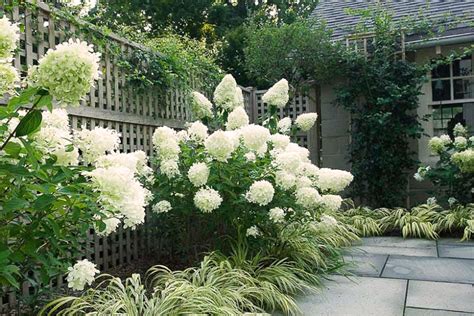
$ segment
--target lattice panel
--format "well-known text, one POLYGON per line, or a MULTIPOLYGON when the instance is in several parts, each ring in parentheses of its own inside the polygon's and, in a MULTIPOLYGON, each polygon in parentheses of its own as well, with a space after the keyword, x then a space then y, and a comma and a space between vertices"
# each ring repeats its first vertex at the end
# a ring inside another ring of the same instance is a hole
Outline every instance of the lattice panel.
MULTIPOLYGON (((117 130, 121 135, 121 152, 130 152, 142 149, 149 157, 153 156, 152 136, 156 127, 165 125, 176 128, 183 128, 185 120, 189 117, 189 113, 185 89, 179 86, 165 91, 151 88, 139 93, 127 81, 126 75, 118 65, 118 58, 107 51, 111 44, 118 47, 122 55, 130 54, 134 49, 140 49, 138 45, 112 35, 108 40, 108 46, 102 49, 101 69, 102 75, 100 79, 82 102, 80 107, 67 109, 70 114, 72 127, 76 129, 86 128, 90 129, 99 126, 117 130)), ((57 21, 52 18, 49 8, 41 3, 37 11, 26 11, 21 7, 15 7, 10 18, 25 25, 25 29, 20 36, 19 48, 13 62, 24 78, 29 67, 38 64, 38 60, 51 48, 69 39, 68 34, 77 34, 72 37, 92 42, 88 38, 79 33, 75 26, 66 21, 57 21)), ((130 263, 146 252, 147 241, 144 235, 144 228, 133 230, 120 228, 117 232, 105 238, 95 235, 93 231, 88 231, 88 246, 81 255, 96 263, 102 272, 119 265, 130 263)), ((13 309, 16 303, 15 293, 12 292, 0 298, 0 313, 13 309)), ((62 276, 51 282, 52 286, 61 286, 66 282, 62 276)), ((24 295, 31 294, 31 287, 25 282, 21 290, 24 295)))

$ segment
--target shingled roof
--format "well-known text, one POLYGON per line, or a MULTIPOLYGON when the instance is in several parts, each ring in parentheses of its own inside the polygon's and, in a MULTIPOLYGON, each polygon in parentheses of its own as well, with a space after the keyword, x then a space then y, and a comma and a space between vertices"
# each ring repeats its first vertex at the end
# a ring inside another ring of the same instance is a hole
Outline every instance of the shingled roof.
MULTIPOLYGON (((432 1, 416 0, 387 1, 379 0, 350 0, 346 1, 342 0, 321 0, 312 14, 313 17, 319 20, 325 20, 329 28, 333 30, 333 39, 342 39, 351 34, 355 27, 360 21, 359 17, 347 13, 345 9, 364 9, 373 6, 377 3, 383 4, 383 7, 391 12, 395 21, 403 19, 407 17, 416 17, 419 13, 421 9, 425 17, 432 19, 441 18, 447 14, 453 17, 462 19, 474 23, 474 0, 436 0, 432 1)), ((456 27, 440 35, 440 37, 456 34, 461 34, 474 33, 474 28, 470 25, 463 24, 456 27)))

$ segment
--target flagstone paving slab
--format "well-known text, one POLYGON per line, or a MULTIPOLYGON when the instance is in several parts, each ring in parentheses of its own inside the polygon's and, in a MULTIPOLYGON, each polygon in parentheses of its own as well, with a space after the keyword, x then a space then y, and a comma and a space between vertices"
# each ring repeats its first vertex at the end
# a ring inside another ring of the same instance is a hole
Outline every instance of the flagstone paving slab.
POLYGON ((327 316, 367 315, 400 316, 403 314, 406 285, 406 280, 387 279, 367 277, 361 277, 348 279, 342 276, 334 276, 332 281, 328 281, 325 285, 326 287, 321 294, 307 296, 298 299, 298 306, 302 309, 303 315, 312 316, 316 315, 327 316))
POLYGON ((392 247, 413 248, 435 247, 437 242, 433 240, 415 239, 405 239, 401 237, 366 237, 361 239, 361 243, 366 246, 392 247))
POLYGON ((411 256, 418 256, 433 257, 437 257, 437 251, 436 246, 424 247, 399 247, 377 246, 367 246, 363 245, 361 246, 357 246, 351 249, 349 253, 365 254, 363 253, 372 254, 384 254, 388 255, 411 256))
POLYGON ((470 284, 463 284, 439 282, 421 281, 414 281, 410 280, 408 284, 408 288, 406 306, 411 307, 434 309, 453 311, 474 313, 474 287, 470 284))
POLYGON ((441 281, 459 283, 474 283, 474 261, 469 259, 434 258, 428 257, 417 257, 395 256, 390 256, 381 277, 404 279, 435 281, 441 281))
POLYGON ((440 245, 460 246, 464 246, 465 247, 467 246, 474 247, 474 240, 464 241, 460 241, 460 239, 452 238, 444 238, 437 240, 437 244, 440 245))
POLYGON ((373 254, 360 255, 358 254, 349 254, 344 256, 345 261, 351 264, 348 270, 358 276, 368 276, 379 277, 386 262, 389 255, 373 254))
POLYGON ((443 310, 423 309, 406 307, 404 316, 470 316, 474 315, 472 313, 456 312, 443 310))
POLYGON ((452 258, 457 258, 474 259, 474 247, 470 246, 461 246, 439 245, 438 248, 439 257, 452 258))

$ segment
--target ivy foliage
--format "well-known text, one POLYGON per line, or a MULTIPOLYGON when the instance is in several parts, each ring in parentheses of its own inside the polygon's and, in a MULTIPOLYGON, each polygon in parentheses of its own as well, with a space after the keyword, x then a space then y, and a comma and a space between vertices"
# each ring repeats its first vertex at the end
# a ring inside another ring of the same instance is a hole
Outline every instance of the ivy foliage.
POLYGON ((420 138, 422 130, 416 111, 418 104, 418 98, 421 94, 421 86, 425 82, 426 66, 403 60, 399 54, 400 30, 386 11, 373 10, 369 17, 373 27, 373 41, 369 47, 369 57, 362 52, 349 49, 343 53, 344 67, 344 83, 337 88, 336 104, 347 110, 351 115, 351 142, 349 150, 349 159, 355 179, 352 188, 352 194, 361 198, 362 202, 373 207, 389 207, 403 205, 408 179, 408 172, 416 166, 415 154, 410 148, 410 139, 420 138))

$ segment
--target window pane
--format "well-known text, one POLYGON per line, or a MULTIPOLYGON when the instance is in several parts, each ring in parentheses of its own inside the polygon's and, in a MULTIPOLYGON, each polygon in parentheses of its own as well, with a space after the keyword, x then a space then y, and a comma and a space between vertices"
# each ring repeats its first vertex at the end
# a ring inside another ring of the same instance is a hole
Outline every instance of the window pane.
POLYGON ((439 80, 433 80, 432 83, 432 95, 433 101, 437 101, 450 100, 451 98, 450 80, 441 80, 437 79, 439 80))
POLYGON ((474 78, 470 79, 456 79, 453 81, 454 89, 454 99, 463 99, 474 98, 474 78))
POLYGON ((452 134, 452 130, 454 126, 459 120, 459 116, 460 114, 462 119, 463 104, 453 104, 451 105, 439 105, 433 106, 433 129, 434 135, 438 135, 450 133, 452 134))
POLYGON ((432 78, 449 78, 450 76, 450 65, 447 65, 443 64, 438 66, 432 70, 432 78))
POLYGON ((472 58, 471 56, 467 56, 459 60, 457 60, 453 62, 453 76, 468 76, 472 75, 473 65, 472 58))

